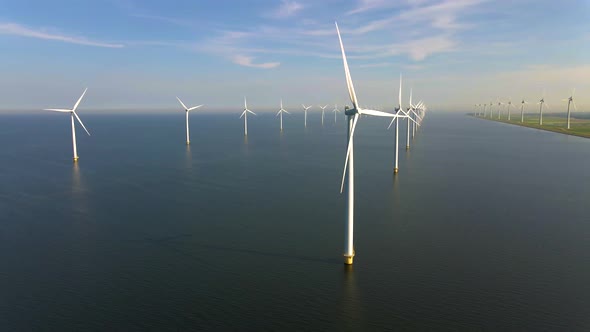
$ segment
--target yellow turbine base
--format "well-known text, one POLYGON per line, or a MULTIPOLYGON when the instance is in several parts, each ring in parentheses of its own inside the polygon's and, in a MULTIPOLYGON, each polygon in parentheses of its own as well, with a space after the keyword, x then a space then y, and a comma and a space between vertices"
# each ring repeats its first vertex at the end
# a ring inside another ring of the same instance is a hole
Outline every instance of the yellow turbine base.
POLYGON ((407 145, 406 148, 406 150, 409 150, 410 148, 411 147, 407 145))
POLYGON ((353 263, 353 257, 355 256, 343 256, 345 257, 344 264, 347 265, 352 265, 353 263))
POLYGON ((74 157, 73 160, 73 162, 77 162, 79 158, 80 157, 74 157))
POLYGON ((398 172, 398 168, 394 168, 394 174, 397 174, 398 172))
POLYGON ((187 141, 186 144, 189 145, 190 145, 190 141, 187 141))

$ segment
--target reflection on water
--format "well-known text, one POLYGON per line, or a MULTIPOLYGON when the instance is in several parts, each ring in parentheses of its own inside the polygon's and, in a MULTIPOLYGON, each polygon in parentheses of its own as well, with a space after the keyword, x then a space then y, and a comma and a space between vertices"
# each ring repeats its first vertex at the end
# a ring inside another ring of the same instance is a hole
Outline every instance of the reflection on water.
POLYGON ((363 326, 362 321, 363 315, 360 294, 355 277, 354 266, 352 265, 344 265, 343 270, 343 287, 342 310, 341 314, 342 318, 341 320, 344 326, 344 330, 355 329, 363 326))
POLYGON ((186 145, 185 160, 185 168, 191 170, 193 165, 192 158, 191 148, 190 145, 186 145))
POLYGON ((73 163, 72 174, 72 186, 71 188, 72 194, 79 194, 84 190, 83 185, 81 178, 79 164, 77 163, 73 163))

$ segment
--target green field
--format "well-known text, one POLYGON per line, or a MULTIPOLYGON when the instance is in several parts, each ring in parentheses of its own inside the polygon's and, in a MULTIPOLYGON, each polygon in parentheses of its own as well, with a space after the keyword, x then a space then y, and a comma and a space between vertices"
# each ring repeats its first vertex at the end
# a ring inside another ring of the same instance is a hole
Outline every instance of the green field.
MULTIPOLYGON (((505 111, 498 120, 497 113, 494 113, 493 118, 487 117, 477 117, 482 119, 489 120, 539 129, 570 135, 590 138, 590 119, 586 119, 571 117, 570 122, 570 130, 567 129, 567 119, 565 114, 559 114, 551 113, 543 115, 543 126, 539 125, 539 114, 534 114, 530 113, 524 115, 524 122, 521 123, 521 119, 520 112, 511 113, 511 119, 509 122, 505 111)), ((471 112, 470 115, 475 116, 471 112)))

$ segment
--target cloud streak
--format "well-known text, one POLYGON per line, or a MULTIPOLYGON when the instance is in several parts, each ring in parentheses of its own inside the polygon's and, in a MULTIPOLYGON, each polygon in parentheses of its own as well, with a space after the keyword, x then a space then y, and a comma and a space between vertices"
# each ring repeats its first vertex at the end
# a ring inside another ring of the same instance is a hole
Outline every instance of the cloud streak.
POLYGON ((125 46, 122 44, 109 43, 90 40, 84 37, 70 36, 62 34, 49 32, 42 30, 35 30, 19 24, 13 23, 0 23, 0 34, 24 37, 46 40, 51 40, 80 45, 108 48, 121 48, 125 46))
POLYGON ((232 58, 232 62, 239 65, 249 67, 267 69, 271 69, 280 66, 280 62, 254 63, 254 57, 250 56, 237 55, 232 58))
POLYGON ((277 10, 274 11, 272 16, 276 18, 283 18, 290 17, 295 15, 303 9, 304 9, 304 5, 298 2, 289 0, 282 0, 280 5, 277 10))

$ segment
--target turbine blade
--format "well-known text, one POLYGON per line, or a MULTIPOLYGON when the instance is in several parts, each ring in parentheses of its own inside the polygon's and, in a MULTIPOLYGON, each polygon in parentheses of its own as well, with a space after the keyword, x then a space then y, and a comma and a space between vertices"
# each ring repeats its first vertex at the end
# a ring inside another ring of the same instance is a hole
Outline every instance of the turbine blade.
POLYGON ((575 111, 577 111, 577 107, 576 106, 575 101, 572 100, 572 104, 574 108, 575 111))
POLYGON ((385 117, 397 117, 397 115, 396 114, 388 113, 380 111, 363 109, 359 109, 358 112, 360 114, 365 115, 363 114, 369 115, 385 117))
POLYGON ((353 105, 353 108, 357 109, 358 107, 358 103, 356 95, 351 77, 346 57, 345 52, 340 33, 337 23, 335 21, 338 36, 340 44, 343 62, 345 73, 347 84, 351 101, 353 105))
POLYGON ((72 112, 78 121, 82 126, 89 136, 90 136, 90 134, 79 117, 76 112, 72 111, 72 112))
POLYGON ((72 112, 72 110, 62 109, 43 109, 47 111, 61 112, 65 112, 67 113, 72 112))
POLYGON ((353 138, 357 122, 360 117, 358 113, 354 115, 352 127, 351 129, 349 141, 347 147, 347 153, 346 155, 344 169, 341 184, 340 193, 344 192, 343 191, 344 182, 346 174, 347 166, 349 159, 350 153, 352 149, 353 142, 353 138))
POLYGON ((187 110, 188 109, 184 103, 177 97, 176 96, 177 99, 185 110, 187 110))
POLYGON ((74 112, 75 112, 77 108, 84 96, 88 88, 85 88, 84 92, 83 93, 77 101, 72 110, 74 112))
POLYGON ((282 111, 288 114, 290 114, 288 111, 284 110, 282 111))
POLYGON ((282 112, 282 108, 281 111, 280 109, 276 115, 276 117, 280 115, 279 114, 282 112))
POLYGON ((392 125, 398 117, 394 117, 391 121, 388 127, 387 128, 388 131, 392 125))
POLYGON ((195 106, 188 109, 187 111, 191 111, 195 109, 197 109, 203 106, 204 105, 197 105, 199 106, 195 106))
POLYGON ((254 115, 255 115, 257 114, 249 110, 245 110, 248 112, 254 115))
POLYGON ((247 104, 246 97, 244 97, 244 109, 247 109, 247 104))
POLYGON ((402 101, 402 75, 400 72, 400 82, 399 87, 398 104, 401 109, 402 101))
POLYGON ((241 119, 245 114, 246 112, 247 111, 243 111, 240 116, 241 119))

